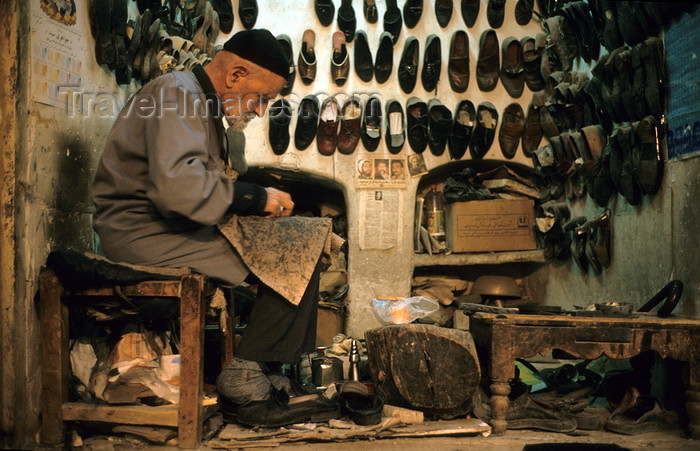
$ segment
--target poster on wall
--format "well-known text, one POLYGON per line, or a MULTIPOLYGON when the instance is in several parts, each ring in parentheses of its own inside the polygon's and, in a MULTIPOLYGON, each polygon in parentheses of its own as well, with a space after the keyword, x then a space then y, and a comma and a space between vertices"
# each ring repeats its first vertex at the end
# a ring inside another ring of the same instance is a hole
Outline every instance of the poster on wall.
POLYGON ((700 37, 700 12, 696 9, 692 14, 685 14, 665 31, 664 42, 666 49, 668 92, 668 134, 667 138, 668 158, 683 158, 700 155, 700 86, 698 82, 700 78, 700 60, 697 48, 700 37))
POLYGON ((30 6, 31 22, 30 45, 31 63, 31 85, 30 89, 32 100, 57 107, 67 108, 69 113, 73 107, 68 100, 79 96, 69 96, 67 92, 80 90, 83 78, 85 47, 85 41, 78 24, 85 23, 82 19, 87 4, 80 0, 31 0, 30 6))
POLYGON ((356 187, 362 189, 364 188, 369 189, 394 188, 401 189, 406 188, 406 181, 409 175, 406 161, 406 157, 392 156, 362 156, 357 159, 356 164, 356 187))
POLYGON ((362 191, 359 196, 359 221, 361 225, 359 233, 359 248, 365 250, 386 250, 394 248, 400 248, 402 241, 402 204, 403 200, 402 191, 397 189, 377 189, 362 191))

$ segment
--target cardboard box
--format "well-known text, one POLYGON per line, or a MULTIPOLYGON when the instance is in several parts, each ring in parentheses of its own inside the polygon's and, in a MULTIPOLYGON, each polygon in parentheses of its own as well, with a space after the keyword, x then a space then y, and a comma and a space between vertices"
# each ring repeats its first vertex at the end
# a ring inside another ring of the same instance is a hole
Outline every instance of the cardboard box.
POLYGON ((461 202, 446 204, 446 235, 447 247, 456 253, 463 252, 476 252, 522 250, 537 249, 534 233, 534 201, 530 199, 514 200, 496 199, 492 200, 461 202))

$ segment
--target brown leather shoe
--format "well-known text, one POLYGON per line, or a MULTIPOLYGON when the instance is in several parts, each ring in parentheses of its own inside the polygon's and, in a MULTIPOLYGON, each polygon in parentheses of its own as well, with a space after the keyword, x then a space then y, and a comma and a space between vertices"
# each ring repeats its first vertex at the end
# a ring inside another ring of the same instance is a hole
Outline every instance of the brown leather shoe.
POLYGON ((317 66, 317 62, 315 54, 315 33, 311 28, 304 31, 302 39, 302 46, 298 58, 298 69, 300 77, 304 85, 309 85, 314 82, 316 76, 317 66))
POLYGON ((498 138, 502 153, 505 158, 510 159, 514 157, 525 129, 525 120, 523 110, 519 103, 512 103, 506 107, 504 111, 498 138))
POLYGON ((469 47, 468 36, 464 30, 459 30, 454 33, 451 41, 448 66, 448 77, 452 90, 459 93, 465 92, 468 87, 470 73, 469 64, 469 47))
POLYGON ((528 107, 527 114, 525 121, 525 127, 522 138, 522 150, 524 155, 529 158, 533 156, 533 152, 540 147, 539 145, 543 136, 543 132, 540 121, 540 112, 546 100, 546 94, 543 90, 533 94, 533 98, 528 107))
POLYGON ((487 29, 481 35, 479 45, 479 53, 476 68, 476 76, 478 85, 480 90, 486 92, 492 91, 497 86, 499 75, 499 66, 500 64, 498 39, 495 31, 491 29, 487 29))
POLYGON ((344 34, 342 31, 336 31, 333 35, 332 39, 333 45, 333 51, 331 57, 331 75, 334 82, 337 86, 342 86, 347 80, 349 73, 349 54, 346 48, 346 42, 344 34))
POLYGON ((502 52, 503 56, 500 71, 500 78, 503 85, 510 96, 514 98, 519 98, 522 94, 524 87, 524 72, 521 51, 521 45, 519 40, 514 37, 508 37, 503 41, 502 48, 502 52))
POLYGON ((360 138, 362 112, 361 105, 358 98, 352 97, 342 106, 340 121, 340 129, 338 133, 338 151, 343 154, 350 154, 355 150, 360 138))
POLYGON ((316 139, 319 153, 328 156, 334 153, 337 145, 338 139, 337 135, 339 120, 338 116, 339 110, 338 101, 332 97, 327 99, 322 103, 319 123, 318 125, 316 139))
POLYGON ((528 87, 532 92, 536 92, 545 88, 545 81, 542 77, 540 69, 542 55, 537 49, 535 37, 527 36, 520 40, 521 50, 521 55, 524 72, 524 80, 528 87))

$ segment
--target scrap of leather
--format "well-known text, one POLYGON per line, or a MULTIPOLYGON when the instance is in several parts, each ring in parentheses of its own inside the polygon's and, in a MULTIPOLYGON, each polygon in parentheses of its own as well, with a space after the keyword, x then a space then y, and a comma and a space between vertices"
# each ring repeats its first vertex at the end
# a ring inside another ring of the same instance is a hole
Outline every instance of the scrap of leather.
POLYGON ((270 218, 255 216, 244 216, 230 215, 219 224, 218 228, 239 254, 251 272, 267 285, 294 305, 298 305, 302 297, 322 253, 326 253, 334 264, 344 240, 332 232, 332 220, 328 218, 294 216, 290 217, 270 218))

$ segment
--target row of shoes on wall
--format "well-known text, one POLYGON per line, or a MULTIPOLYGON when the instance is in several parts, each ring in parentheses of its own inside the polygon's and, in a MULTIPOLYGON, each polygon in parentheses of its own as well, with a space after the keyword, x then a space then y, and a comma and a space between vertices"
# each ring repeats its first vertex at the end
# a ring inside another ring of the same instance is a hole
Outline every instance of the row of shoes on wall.
MULTIPOLYGON (((534 92, 544 87, 540 66, 545 37, 544 33, 535 37, 527 36, 520 39, 511 36, 505 39, 500 47, 496 31, 489 29, 483 32, 479 41, 479 52, 476 64, 476 77, 479 90, 486 92, 494 90, 500 80, 510 96, 516 98, 522 95, 525 85, 534 92)), ((373 59, 365 31, 355 31, 354 58, 355 74, 364 82, 370 82, 374 77, 379 84, 386 82, 393 72, 393 50, 390 33, 384 31, 380 36, 376 54, 373 59)), ((450 86, 454 92, 462 93, 467 90, 470 78, 469 36, 465 30, 456 30, 450 40, 447 69, 447 74, 450 86)), ((292 69, 281 95, 291 93, 297 69, 301 80, 307 86, 313 83, 317 74, 316 33, 309 28, 303 33, 301 46, 297 60, 297 67, 292 69)), ((403 92, 409 94, 414 90, 419 76, 420 42, 416 36, 410 36, 405 41, 397 69, 398 82, 403 92)), ((436 89, 442 70, 442 50, 440 37, 431 33, 426 39, 420 76, 423 88, 430 93, 436 89)), ((349 53, 346 46, 347 40, 342 31, 336 31, 332 36, 333 50, 330 63, 330 73, 335 85, 342 86, 347 81, 350 70, 349 53)), ((294 66, 292 41, 284 34, 278 36, 290 62, 290 66, 294 66)))
MULTIPOLYGON (((424 8, 424 0, 407 0, 404 4, 402 10, 398 8, 396 0, 387 0, 383 21, 384 30, 392 35, 393 43, 397 41, 403 24, 410 29, 414 28, 421 19, 424 8)), ((357 24, 356 14, 352 4, 352 0, 342 0, 337 13, 337 23, 339 30, 345 33, 348 42, 352 42, 357 24)), ((486 11, 488 23, 491 28, 500 28, 504 21, 506 0, 488 0, 486 11)), ((440 27, 445 28, 451 20, 455 6, 453 0, 434 0, 433 4, 435 16, 440 27)), ((465 25, 470 28, 474 26, 481 8, 481 0, 461 0, 459 8, 465 25)), ((332 0, 315 0, 314 4, 317 17, 323 26, 328 26, 332 23, 335 12, 335 6, 332 0)), ((516 4, 514 14, 516 22, 523 26, 529 23, 533 14, 534 0, 518 0, 516 4)), ((378 23, 378 12, 375 0, 362 0, 362 11, 366 22, 370 24, 378 23)))
MULTIPOLYGON (((91 0, 89 10, 91 29, 95 42, 95 56, 98 64, 105 65, 114 72, 117 84, 129 84, 133 78, 144 83, 162 74, 180 70, 189 70, 196 64, 207 64, 220 48, 214 44, 220 32, 229 33, 233 27, 234 14, 231 0, 137 0, 138 12, 135 19, 128 19, 128 0, 91 0)), ((244 28, 251 29, 257 20, 258 9, 256 0, 239 0, 239 17, 244 28)))
POLYGON ((535 117, 539 115, 542 132, 548 141, 543 147, 535 150, 523 146, 524 153, 533 155, 533 163, 547 181, 544 199, 559 199, 564 196, 571 200, 584 197, 587 192, 598 206, 606 206, 618 191, 629 204, 638 206, 643 195, 654 195, 660 187, 664 163, 661 141, 666 135, 665 106, 665 91, 667 84, 663 40, 647 34, 658 31, 680 15, 678 11, 665 15, 646 30, 622 25, 643 16, 649 18, 649 11, 660 11, 656 5, 633 2, 594 2, 568 2, 554 11, 555 15, 544 20, 547 46, 542 59, 541 74, 546 81, 544 90, 534 94, 531 105, 533 114, 532 127, 536 127, 535 117), (591 28, 596 32, 591 34, 606 39, 606 47, 620 44, 609 53, 595 57, 590 79, 587 74, 554 69, 566 66, 565 56, 585 57, 585 46, 562 42, 576 34, 569 32, 574 16, 579 23, 601 23, 591 28), (582 20, 580 15, 575 16, 573 11, 586 12, 590 20, 582 20), (598 15, 603 10, 607 20, 600 21, 598 15), (622 18, 621 10, 629 17, 622 18))
MULTIPOLYGON (((461 99, 456 106, 454 113, 435 97, 427 102, 415 96, 408 99, 404 108, 398 100, 388 100, 383 111, 380 98, 373 96, 364 102, 357 96, 352 96, 341 105, 335 97, 329 97, 321 103, 316 95, 306 95, 299 104, 296 112, 297 120, 294 132, 294 145, 297 150, 306 150, 316 138, 319 154, 330 156, 337 150, 343 154, 352 154, 360 141, 366 150, 372 152, 378 148, 384 128, 386 146, 390 154, 399 154, 407 140, 414 153, 421 153, 428 149, 434 156, 442 156, 447 148, 451 159, 461 159, 469 148, 471 159, 482 159, 489 150, 497 135, 504 158, 510 159, 514 157, 521 140, 531 139, 526 132, 526 125, 522 107, 516 103, 511 104, 503 111, 503 120, 498 130, 499 114, 495 106, 489 102, 482 102, 476 108, 470 100, 461 99)), ((279 99, 269 107, 269 123, 268 136, 273 152, 278 155, 285 153, 291 141, 290 126, 294 110, 290 102, 285 99, 279 99)))
POLYGON ((221 3, 216 0, 168 1, 163 4, 159 1, 138 1, 139 13, 134 20, 128 20, 128 0, 92 0, 90 6, 90 17, 91 29, 95 42, 95 56, 98 64, 105 65, 115 72, 115 77, 118 84, 129 84, 133 78, 144 83, 162 74, 179 70, 189 70, 196 64, 207 64, 220 48, 215 42, 222 28, 219 14, 212 5, 221 3))
POLYGON ((612 235, 611 212, 607 209, 592 219, 588 219, 584 216, 571 218, 571 213, 566 203, 553 201, 548 201, 538 207, 536 220, 538 235, 547 256, 556 258, 561 261, 565 261, 571 258, 584 274, 590 269, 596 274, 611 265, 612 235))
POLYGON ((663 174, 664 162, 661 141, 666 133, 665 126, 658 123, 653 116, 647 116, 641 120, 617 127, 609 138, 601 125, 586 126, 579 131, 565 132, 560 135, 552 137, 546 145, 535 151, 535 165, 548 181, 548 198, 557 199, 564 195, 571 200, 584 197, 586 193, 601 207, 607 206, 614 194, 620 193, 630 205, 639 205, 642 195, 654 195, 659 190, 663 174))

